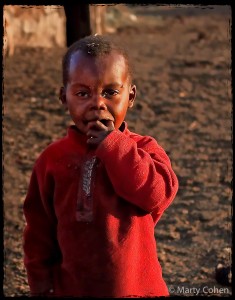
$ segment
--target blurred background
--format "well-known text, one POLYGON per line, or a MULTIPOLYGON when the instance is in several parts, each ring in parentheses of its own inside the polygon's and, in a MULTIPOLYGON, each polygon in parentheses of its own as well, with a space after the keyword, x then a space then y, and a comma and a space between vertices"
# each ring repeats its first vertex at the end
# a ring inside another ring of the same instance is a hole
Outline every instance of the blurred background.
MULTIPOLYGON (((168 208, 155 228, 159 259, 162 266, 164 278, 173 296, 180 292, 177 287, 211 287, 208 293, 204 292, 204 296, 227 296, 231 294, 231 278, 225 274, 224 285, 216 279, 216 267, 220 262, 224 267, 231 266, 232 222, 232 108, 231 81, 231 7, 225 5, 215 6, 167 5, 90 5, 91 32, 112 35, 129 50, 134 68, 134 82, 137 87, 137 98, 134 108, 128 112, 127 120, 130 129, 140 134, 153 136, 169 155, 174 169, 179 179, 179 191, 172 205, 168 208)), ((34 162, 43 149, 53 141, 65 135, 70 120, 60 103, 58 96, 62 84, 61 67, 61 59, 66 50, 66 17, 62 6, 12 6, 8 5, 4 7, 3 108, 4 222, 4 294, 8 297, 29 295, 26 274, 22 259, 22 233, 25 223, 22 208, 34 162)))

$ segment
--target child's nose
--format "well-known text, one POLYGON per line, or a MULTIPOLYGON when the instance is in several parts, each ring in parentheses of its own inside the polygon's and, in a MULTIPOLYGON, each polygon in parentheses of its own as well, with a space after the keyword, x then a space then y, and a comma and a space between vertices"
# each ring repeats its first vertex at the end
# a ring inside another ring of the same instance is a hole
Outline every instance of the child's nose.
POLYGON ((98 94, 94 94, 91 100, 91 109, 95 109, 99 110, 102 109, 106 109, 105 99, 106 98, 102 97, 102 95, 97 93, 98 94))

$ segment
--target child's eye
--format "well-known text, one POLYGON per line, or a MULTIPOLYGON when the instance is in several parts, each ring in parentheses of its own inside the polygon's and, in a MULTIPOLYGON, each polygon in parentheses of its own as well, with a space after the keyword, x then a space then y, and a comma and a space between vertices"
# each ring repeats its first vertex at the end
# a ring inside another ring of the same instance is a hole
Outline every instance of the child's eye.
POLYGON ((86 98, 90 97, 89 96, 89 93, 85 91, 80 91, 75 94, 75 95, 79 97, 86 98))
POLYGON ((119 91, 118 90, 114 90, 111 89, 103 91, 102 96, 105 98, 109 98, 118 94, 119 94, 119 91))

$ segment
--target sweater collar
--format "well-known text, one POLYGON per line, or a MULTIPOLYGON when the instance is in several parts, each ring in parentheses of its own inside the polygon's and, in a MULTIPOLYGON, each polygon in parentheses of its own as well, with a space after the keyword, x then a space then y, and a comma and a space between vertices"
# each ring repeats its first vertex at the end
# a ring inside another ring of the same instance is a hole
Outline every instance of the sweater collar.
POLYGON ((67 136, 71 139, 80 144, 85 146, 87 141, 88 137, 79 130, 76 126, 77 125, 70 125, 67 130, 67 136))

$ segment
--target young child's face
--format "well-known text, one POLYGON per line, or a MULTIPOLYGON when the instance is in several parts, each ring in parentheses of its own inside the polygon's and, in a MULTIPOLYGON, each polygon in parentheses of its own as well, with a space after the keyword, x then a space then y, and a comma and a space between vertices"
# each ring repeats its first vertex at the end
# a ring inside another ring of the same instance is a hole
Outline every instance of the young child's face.
POLYGON ((79 51, 72 54, 69 71, 69 77, 66 86, 61 89, 61 98, 63 103, 68 109, 72 119, 77 127, 82 133, 86 134, 88 130, 88 126, 89 122, 98 120, 105 124, 105 120, 111 120, 113 123, 115 128, 118 129, 124 120, 128 108, 132 107, 136 94, 136 87, 130 83, 128 70, 126 64, 125 59, 122 55, 115 52, 114 51, 107 55, 100 57, 93 57, 86 55, 80 51, 79 51))

